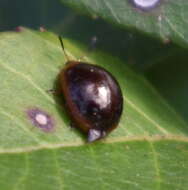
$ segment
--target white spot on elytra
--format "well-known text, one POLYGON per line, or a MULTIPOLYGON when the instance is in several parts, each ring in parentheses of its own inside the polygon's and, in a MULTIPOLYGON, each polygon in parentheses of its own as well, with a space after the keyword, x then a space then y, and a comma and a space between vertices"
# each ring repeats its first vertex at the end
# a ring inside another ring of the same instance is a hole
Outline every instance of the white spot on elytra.
POLYGON ((133 0, 133 1, 135 5, 136 6, 141 8, 146 9, 152 8, 159 3, 160 0, 133 0))
POLYGON ((47 117, 45 117, 47 116, 40 113, 38 113, 35 117, 36 121, 41 125, 46 125, 48 121, 47 117))

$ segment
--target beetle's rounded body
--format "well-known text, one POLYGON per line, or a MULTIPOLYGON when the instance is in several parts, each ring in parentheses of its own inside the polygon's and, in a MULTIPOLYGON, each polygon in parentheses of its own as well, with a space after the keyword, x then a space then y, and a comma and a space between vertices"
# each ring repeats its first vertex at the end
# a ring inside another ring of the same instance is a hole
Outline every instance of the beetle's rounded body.
POLYGON ((107 71, 101 67, 86 63, 74 61, 68 61, 65 67, 61 72, 59 76, 60 83, 60 87, 62 91, 65 101, 66 106, 75 126, 82 130, 84 132, 88 134, 88 141, 94 141, 103 137, 117 126, 122 112, 123 104, 123 100, 121 90, 118 83, 112 75, 107 71))

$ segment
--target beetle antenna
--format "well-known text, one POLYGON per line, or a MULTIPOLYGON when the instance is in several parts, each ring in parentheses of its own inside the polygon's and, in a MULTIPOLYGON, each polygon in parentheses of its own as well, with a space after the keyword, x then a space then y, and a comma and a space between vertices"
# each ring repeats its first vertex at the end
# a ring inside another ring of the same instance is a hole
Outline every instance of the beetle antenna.
POLYGON ((65 50, 62 38, 60 37, 62 36, 58 36, 59 40, 61 44, 62 49, 67 60, 68 61, 69 61, 69 57, 65 51, 65 50))

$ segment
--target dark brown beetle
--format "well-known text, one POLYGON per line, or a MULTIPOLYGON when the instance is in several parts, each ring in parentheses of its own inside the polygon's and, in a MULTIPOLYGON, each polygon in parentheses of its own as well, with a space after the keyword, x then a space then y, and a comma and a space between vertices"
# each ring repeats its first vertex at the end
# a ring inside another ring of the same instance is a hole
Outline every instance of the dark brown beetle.
POLYGON ((88 135, 88 141, 91 142, 101 138, 107 135, 111 131, 116 128, 122 113, 123 103, 122 93, 118 83, 114 77, 107 71, 104 68, 87 63, 76 61, 69 60, 68 56, 66 55, 61 37, 59 37, 60 42, 65 55, 68 61, 67 62, 65 68, 62 69, 59 76, 60 88, 63 94, 65 101, 66 106, 74 125, 88 135))

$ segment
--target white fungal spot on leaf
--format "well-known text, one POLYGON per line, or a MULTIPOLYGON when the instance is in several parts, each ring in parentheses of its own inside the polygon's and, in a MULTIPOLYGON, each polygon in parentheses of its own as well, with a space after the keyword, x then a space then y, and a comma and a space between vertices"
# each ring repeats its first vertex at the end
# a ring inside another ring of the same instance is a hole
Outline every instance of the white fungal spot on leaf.
POLYGON ((46 125, 48 120, 47 119, 46 115, 40 113, 36 115, 35 118, 37 122, 41 125, 46 125))
POLYGON ((159 0, 132 0, 132 1, 135 6, 144 10, 149 10, 147 9, 153 8, 157 5, 159 5, 157 4, 161 1, 159 0))
POLYGON ((50 132, 53 131, 54 127, 54 121, 53 119, 49 114, 42 110, 38 108, 32 108, 27 110, 27 114, 32 124, 36 127, 41 129, 46 132, 50 132))

